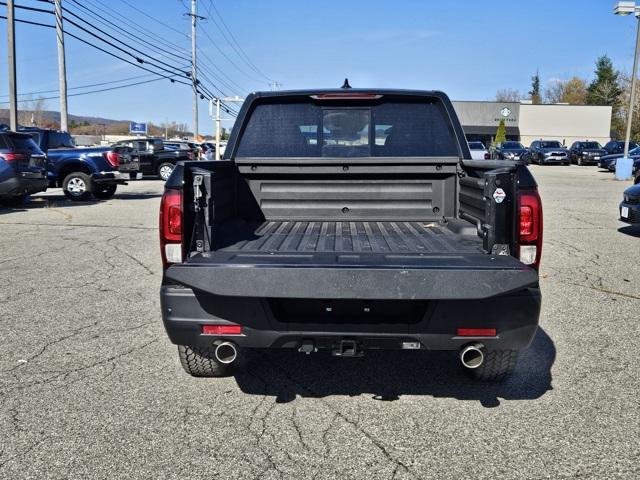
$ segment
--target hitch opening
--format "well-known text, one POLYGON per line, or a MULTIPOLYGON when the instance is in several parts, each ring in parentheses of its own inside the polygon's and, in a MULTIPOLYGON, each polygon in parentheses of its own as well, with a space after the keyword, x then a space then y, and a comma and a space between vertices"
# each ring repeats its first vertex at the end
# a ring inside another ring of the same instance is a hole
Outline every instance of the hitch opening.
POLYGON ((336 349, 332 351, 333 356, 348 357, 358 357, 363 355, 363 350, 359 349, 356 340, 341 340, 336 349))

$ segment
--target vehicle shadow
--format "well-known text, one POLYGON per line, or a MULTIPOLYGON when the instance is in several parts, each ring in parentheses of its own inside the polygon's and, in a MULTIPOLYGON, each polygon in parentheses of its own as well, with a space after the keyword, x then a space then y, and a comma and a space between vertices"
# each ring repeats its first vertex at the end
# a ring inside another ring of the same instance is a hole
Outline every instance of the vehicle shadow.
POLYGON ((504 382, 495 384, 478 382, 467 377, 459 363, 457 352, 434 352, 422 351, 378 352, 366 353, 364 358, 336 358, 324 353, 308 355, 286 351, 262 351, 250 354, 243 368, 234 375, 240 389, 247 394, 277 397, 275 401, 284 403, 292 401, 298 396, 302 397, 321 398, 336 395, 358 396, 370 393, 374 399, 382 401, 398 400, 402 395, 417 395, 479 401, 484 407, 492 408, 500 405, 499 397, 506 400, 531 400, 539 398, 552 388, 552 369, 556 354, 554 343, 543 329, 539 329, 530 347, 521 353, 517 368, 513 375, 504 382))
POLYGON ((28 201, 24 203, 4 203, 0 202, 0 215, 10 213, 47 208, 66 208, 93 205, 107 202, 111 200, 143 200, 162 197, 162 193, 151 192, 149 193, 121 193, 116 193, 112 199, 106 200, 101 200, 93 199, 82 201, 70 201, 64 194, 33 197, 28 201))
POLYGON ((618 232, 623 234, 638 238, 640 238, 640 225, 626 225, 628 226, 619 227, 618 232))

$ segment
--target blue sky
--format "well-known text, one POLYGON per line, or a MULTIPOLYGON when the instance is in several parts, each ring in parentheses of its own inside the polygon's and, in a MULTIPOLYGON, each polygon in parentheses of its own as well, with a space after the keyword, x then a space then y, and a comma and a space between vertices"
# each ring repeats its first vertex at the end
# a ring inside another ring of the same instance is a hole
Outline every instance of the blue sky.
MULTIPOLYGON (((284 89, 338 87, 346 76, 354 87, 386 87, 439 89, 460 100, 491 100, 499 88, 512 88, 527 92, 531 76, 538 68, 543 83, 576 75, 590 79, 596 57, 607 53, 619 69, 631 71, 636 23, 633 18, 613 16, 611 0, 550 0, 527 1, 485 0, 429 1, 325 0, 321 2, 298 0, 212 0, 243 49, 261 72, 283 84, 284 89)), ((161 81, 135 87, 69 98, 69 111, 75 114, 160 122, 166 119, 191 123, 191 95, 189 87, 161 81)), ((79 3, 112 20, 116 11, 143 28, 188 51, 190 47, 188 19, 183 15, 190 0, 83 0, 79 3), (169 25, 171 30, 132 8, 130 4, 169 25)), ((20 23, 17 28, 18 88, 20 94, 57 88, 57 62, 54 30, 20 23)), ((201 24, 198 43, 206 56, 227 78, 223 93, 240 95, 269 88, 268 81, 240 59, 211 19, 201 24), (214 47, 204 31, 220 48, 214 47)), ((67 66, 69 87, 139 76, 147 73, 67 37, 67 66)), ((0 102, 7 100, 6 21, 0 19, 0 102)), ((201 132, 213 131, 206 102, 200 104, 201 132)), ((17 18, 53 23, 49 15, 17 10, 17 18)), ((199 0, 199 14, 216 18, 207 0, 199 0)), ((36 0, 16 0, 16 4, 48 9, 47 4, 36 0)), ((88 19, 73 0, 63 0, 64 6, 88 19)), ((56 99, 46 101, 48 109, 59 109, 56 99)), ((132 34, 148 33, 138 28, 126 27, 132 34)), ((181 62, 169 54, 164 60, 173 64, 181 62)), ((149 40, 156 48, 162 44, 149 40)))

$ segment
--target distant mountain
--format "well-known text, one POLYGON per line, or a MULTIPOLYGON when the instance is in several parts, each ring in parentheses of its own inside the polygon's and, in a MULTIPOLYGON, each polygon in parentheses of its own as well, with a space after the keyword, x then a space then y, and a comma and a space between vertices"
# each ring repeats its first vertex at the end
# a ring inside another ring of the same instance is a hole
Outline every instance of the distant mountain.
MULTIPOLYGON (((120 123, 129 123, 131 120, 117 120, 100 117, 85 116, 69 114, 68 116, 69 122, 73 121, 77 124, 89 123, 90 124, 101 124, 110 125, 120 123)), ((41 112, 43 121, 60 123, 60 111, 55 111, 45 110, 41 112)), ((9 111, 6 109, 0 109, 0 123, 9 123, 9 111)), ((23 114, 29 112, 21 111, 23 114)))

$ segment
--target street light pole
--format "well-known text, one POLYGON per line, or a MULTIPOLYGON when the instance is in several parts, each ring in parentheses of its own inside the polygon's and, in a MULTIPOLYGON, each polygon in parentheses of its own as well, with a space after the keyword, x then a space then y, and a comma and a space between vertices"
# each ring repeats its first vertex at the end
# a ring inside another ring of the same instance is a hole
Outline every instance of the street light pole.
POLYGON ((624 158, 628 157, 630 139, 631 133, 632 123, 635 100, 637 69, 638 57, 640 50, 640 19, 637 19, 636 48, 635 48, 631 82, 630 104, 628 113, 624 154, 624 158))
POLYGON ((221 131, 221 122, 220 109, 221 101, 218 96, 216 99, 216 140, 215 157, 217 161, 221 159, 220 151, 221 131))
POLYGON ((16 62, 15 33, 15 15, 14 0, 7 0, 7 38, 8 42, 7 46, 8 54, 8 69, 10 124, 10 129, 15 132, 18 129, 17 104, 16 62))
POLYGON ((631 178, 632 174, 633 160, 628 157, 635 101, 636 83, 638 57, 640 50, 640 7, 636 6, 635 1, 618 1, 614 7, 614 14, 624 16, 634 14, 637 20, 636 46, 635 47, 631 83, 631 88, 629 104, 629 109, 627 113, 627 123, 623 158, 616 160, 615 175, 616 180, 627 180, 631 178))

